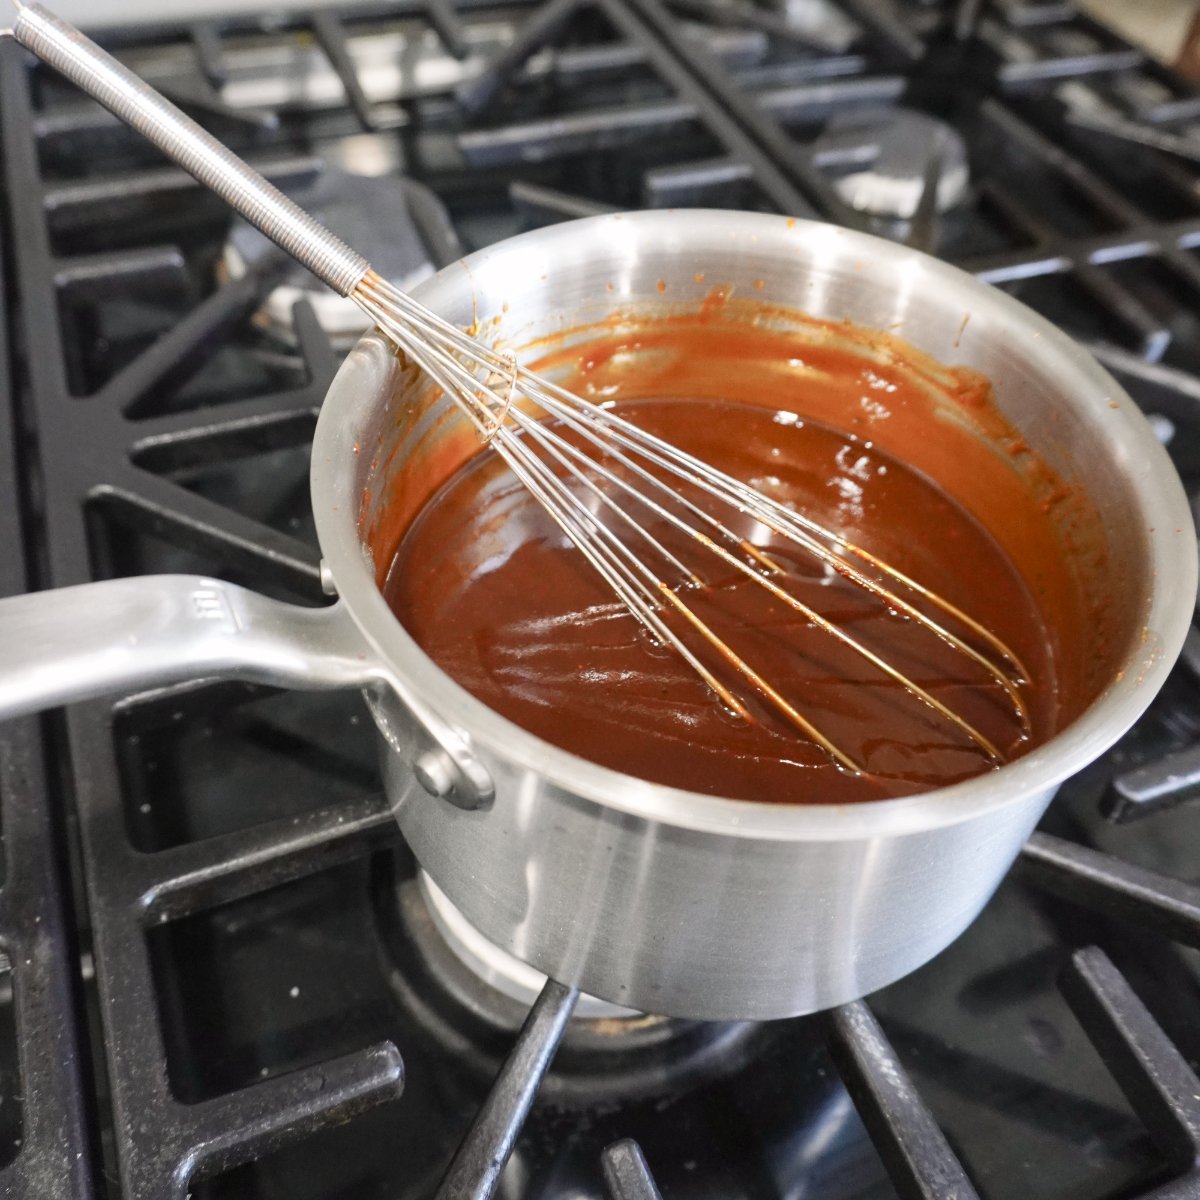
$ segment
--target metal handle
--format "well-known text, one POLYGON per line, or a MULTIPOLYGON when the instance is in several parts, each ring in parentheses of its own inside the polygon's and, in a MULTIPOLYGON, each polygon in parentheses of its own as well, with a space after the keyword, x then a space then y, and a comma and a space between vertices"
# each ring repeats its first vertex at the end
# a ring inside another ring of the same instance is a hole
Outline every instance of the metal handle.
POLYGON ((309 609, 274 601, 235 585, 199 576, 164 575, 107 581, 0 600, 0 719, 111 693, 153 687, 189 679, 223 677, 294 688, 319 689, 363 686, 380 678, 379 665, 341 604, 325 609, 309 609))
POLYGON ((180 110, 76 29, 36 4, 18 4, 18 16, 13 30, 16 40, 144 136, 204 185, 222 197, 255 227, 340 294, 349 296, 370 268, 369 263, 180 110))

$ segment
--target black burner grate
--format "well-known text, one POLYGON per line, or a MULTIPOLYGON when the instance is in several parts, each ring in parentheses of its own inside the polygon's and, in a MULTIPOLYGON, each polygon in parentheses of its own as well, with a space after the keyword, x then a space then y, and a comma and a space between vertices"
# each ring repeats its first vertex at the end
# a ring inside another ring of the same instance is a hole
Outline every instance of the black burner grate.
MULTIPOLYGON (((528 1016, 505 998, 484 1003, 430 963, 413 877, 376 778, 361 702, 199 684, 70 709, 65 722, 87 941, 94 950, 95 1190, 131 1200, 167 1196, 443 1196, 607 1194, 626 1200, 666 1195, 1011 1196, 1193 1195, 1197 1189, 1196 966, 1178 946, 1200 947, 1200 896, 1186 876, 1200 830, 1185 801, 1200 793, 1198 655, 1192 646, 1161 700, 1107 763, 1071 782, 981 923, 935 963, 875 998, 820 1018, 699 1032, 666 1026, 650 1045, 570 1017, 577 995, 551 981, 528 1016)), ((1200 96, 1062 2, 941 6, 861 0, 771 7, 744 0, 554 0, 535 6, 405 0, 262 22, 230 19, 114 35, 115 51, 287 186, 303 190, 336 169, 410 178, 400 196, 432 265, 525 227, 628 206, 721 205, 833 218, 929 248, 1028 301, 1089 344, 1156 419, 1193 494, 1200 491, 1200 274, 1200 96), (924 113, 961 135, 972 172, 959 201, 939 213, 928 169, 909 215, 861 212, 847 200, 846 177, 868 165, 882 123, 898 112, 924 113)), ((313 296, 280 302, 289 267, 268 253, 237 275, 227 269, 228 214, 138 140, 7 45, 0 61, 0 115, 15 283, 20 405, 37 436, 22 482, 37 586, 161 570, 205 571, 308 604, 323 602, 305 480, 312 423, 337 361, 313 296)), ((0 890, 0 941, 12 959, 22 1094, 19 1152, 0 1151, 0 1180, 18 1193, 87 1194, 93 1165, 82 1138, 66 956, 77 949, 57 916, 51 812, 34 724, 4 729, 0 808, 8 873, 0 890)), ((8 592, 27 586, 12 520, 0 526, 8 592)), ((0 491, 18 510, 8 425, 0 420, 0 491)), ((0 1089, 11 1078, 0 1001, 0 1089)))
MULTIPOLYGON (((0 1190, 8 1195, 87 1196, 90 1191, 92 1162, 85 1134, 80 1041, 72 963, 79 946, 69 932, 57 843, 59 823, 47 801, 51 794, 39 722, 29 719, 6 723, 0 742, 0 1111, 0 1190)), ((27 589, 18 464, 22 455, 21 430, 13 404, 7 333, 0 328, 0 595, 14 595, 27 589)))

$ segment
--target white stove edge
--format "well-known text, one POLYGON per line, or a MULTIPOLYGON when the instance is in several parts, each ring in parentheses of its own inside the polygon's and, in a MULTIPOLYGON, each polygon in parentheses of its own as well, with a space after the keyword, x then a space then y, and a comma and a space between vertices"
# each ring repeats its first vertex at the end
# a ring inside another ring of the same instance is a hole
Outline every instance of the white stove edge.
MULTIPOLYGON (((54 13, 86 30, 125 25, 175 23, 197 18, 252 13, 258 16, 323 7, 346 6, 354 0, 165 0, 100 0, 38 0, 54 13)), ((0 0, 0 28, 10 28, 15 18, 15 7, 10 0, 0 0)))

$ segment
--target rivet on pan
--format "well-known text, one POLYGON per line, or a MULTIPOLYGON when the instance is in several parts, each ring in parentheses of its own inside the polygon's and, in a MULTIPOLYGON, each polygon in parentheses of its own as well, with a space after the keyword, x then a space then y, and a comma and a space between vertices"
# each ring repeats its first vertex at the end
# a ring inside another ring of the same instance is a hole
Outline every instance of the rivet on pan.
POLYGON ((336 596, 338 592, 337 586, 332 573, 326 561, 322 559, 319 565, 319 580, 323 593, 329 596, 336 596))
POLYGON ((456 771, 452 760, 447 752, 441 749, 433 749, 420 754, 413 765, 414 775, 423 788, 432 796, 446 799, 453 792, 456 780, 456 771))

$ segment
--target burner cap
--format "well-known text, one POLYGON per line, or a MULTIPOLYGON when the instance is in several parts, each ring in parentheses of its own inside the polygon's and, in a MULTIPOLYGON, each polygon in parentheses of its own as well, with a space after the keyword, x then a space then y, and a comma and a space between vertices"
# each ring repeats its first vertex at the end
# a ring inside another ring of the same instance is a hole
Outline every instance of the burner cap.
POLYGON ((827 169, 849 165, 851 170, 837 172, 833 184, 844 201, 857 211, 883 218, 906 220, 915 215, 922 193, 926 169, 932 155, 940 151, 942 162, 937 198, 937 210, 944 212, 962 202, 968 190, 969 170, 965 144, 960 134, 949 124, 910 109, 900 108, 862 111, 836 116, 829 121, 813 149, 814 163, 827 169))
MULTIPOLYGON (((288 194, 355 249, 366 255, 375 271, 404 291, 434 273, 436 267, 409 210, 412 191, 419 188, 422 203, 441 204, 424 186, 407 179, 358 175, 326 168, 310 186, 288 190, 288 194)), ((282 284, 270 293, 258 315, 259 322, 291 346, 295 343, 291 309, 298 300, 307 299, 336 347, 347 350, 371 324, 354 302, 335 293, 298 265, 282 284)), ((267 238, 239 217, 234 223, 218 268, 229 278, 238 278, 271 247, 267 238)))

